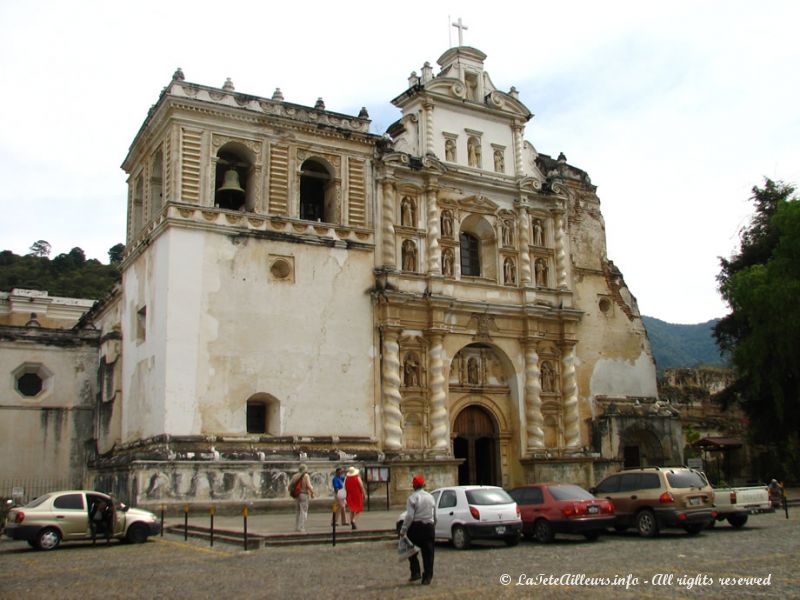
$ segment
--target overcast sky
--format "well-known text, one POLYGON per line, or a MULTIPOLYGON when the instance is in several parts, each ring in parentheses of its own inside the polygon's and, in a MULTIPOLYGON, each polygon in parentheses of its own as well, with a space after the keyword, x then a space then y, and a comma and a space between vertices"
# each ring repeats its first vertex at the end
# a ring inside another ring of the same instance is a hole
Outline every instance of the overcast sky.
POLYGON ((388 101, 406 89, 408 73, 437 58, 459 38, 447 19, 464 19, 464 43, 488 54, 485 67, 498 89, 516 88, 535 117, 527 124, 526 137, 540 152, 554 156, 563 151, 571 164, 587 171, 598 189, 607 230, 608 255, 622 271, 642 313, 672 322, 695 323, 722 316, 728 311, 715 290, 719 256, 730 256, 752 211, 749 191, 766 177, 800 183, 800 46, 797 42, 800 2, 596 2, 383 2, 182 2, 141 0, 134 2, 0 0, 0 248, 24 254, 38 238, 51 242, 54 256, 79 245, 91 257, 107 262, 107 250, 125 237, 126 179, 119 166, 147 112, 179 65, 188 81, 220 87, 229 76, 239 92, 268 97, 279 86, 288 102, 311 105, 322 96, 329 110, 355 114, 366 105, 379 134, 400 115, 388 101))

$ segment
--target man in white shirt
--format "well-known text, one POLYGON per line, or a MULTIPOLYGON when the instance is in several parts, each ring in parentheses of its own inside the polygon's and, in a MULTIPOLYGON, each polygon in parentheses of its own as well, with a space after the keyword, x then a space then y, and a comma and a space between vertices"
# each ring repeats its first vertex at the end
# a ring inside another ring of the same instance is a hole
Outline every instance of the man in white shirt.
POLYGON ((433 496, 424 490, 425 482, 424 477, 418 474, 413 477, 412 484, 414 491, 408 498, 406 508, 406 516, 400 531, 400 536, 407 536, 421 550, 423 570, 421 574, 417 554, 409 557, 410 570, 411 574, 409 581, 413 582, 421 579, 424 586, 430 584, 433 575, 434 555, 435 523, 435 502, 433 496))

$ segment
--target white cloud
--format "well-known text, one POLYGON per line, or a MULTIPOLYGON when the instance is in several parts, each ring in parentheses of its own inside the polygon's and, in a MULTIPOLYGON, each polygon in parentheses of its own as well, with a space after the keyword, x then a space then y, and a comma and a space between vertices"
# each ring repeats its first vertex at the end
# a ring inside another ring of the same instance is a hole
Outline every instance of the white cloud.
POLYGON ((366 105, 379 132, 398 116, 388 101, 404 90, 409 72, 437 59, 458 34, 447 22, 460 16, 468 26, 464 42, 488 53, 486 68, 498 88, 516 87, 535 116, 526 136, 540 151, 554 156, 563 150, 572 164, 587 171, 598 186, 607 227, 609 256, 622 270, 643 312, 669 321, 697 322, 725 313, 715 289, 718 256, 734 251, 737 232, 750 214, 749 189, 766 177, 800 182, 800 116, 797 111, 800 53, 794 35, 800 9, 787 2, 626 2, 492 3, 469 1, 442 7, 417 1, 394 5, 364 2, 294 4, 142 1, 127 5, 95 1, 39 1, 0 4, 0 164, 1 247, 23 253, 36 239, 48 239, 56 254, 80 245, 90 256, 106 260, 106 249, 124 239, 125 174, 118 168, 149 108, 179 65, 190 81, 219 86, 230 76, 239 91, 267 97, 279 86, 288 101, 311 105, 321 96, 330 110, 353 112, 366 105))

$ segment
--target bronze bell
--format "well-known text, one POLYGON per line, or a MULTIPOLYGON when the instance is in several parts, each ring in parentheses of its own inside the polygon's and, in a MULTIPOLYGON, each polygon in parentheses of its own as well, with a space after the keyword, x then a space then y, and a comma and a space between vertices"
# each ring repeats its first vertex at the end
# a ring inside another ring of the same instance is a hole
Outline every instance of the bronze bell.
POLYGON ((240 185, 239 174, 235 169, 229 168, 224 175, 224 180, 222 186, 216 191, 221 192, 231 192, 244 193, 245 191, 240 185))

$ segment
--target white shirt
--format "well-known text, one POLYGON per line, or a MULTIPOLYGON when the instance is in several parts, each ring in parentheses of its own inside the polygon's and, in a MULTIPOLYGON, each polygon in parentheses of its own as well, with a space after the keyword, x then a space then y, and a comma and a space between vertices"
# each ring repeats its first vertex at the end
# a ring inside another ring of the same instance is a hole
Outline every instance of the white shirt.
POLYGON ((421 488, 410 495, 407 501, 405 519, 401 528, 401 534, 405 535, 412 522, 419 522, 431 524, 435 524, 435 501, 431 494, 421 488))

